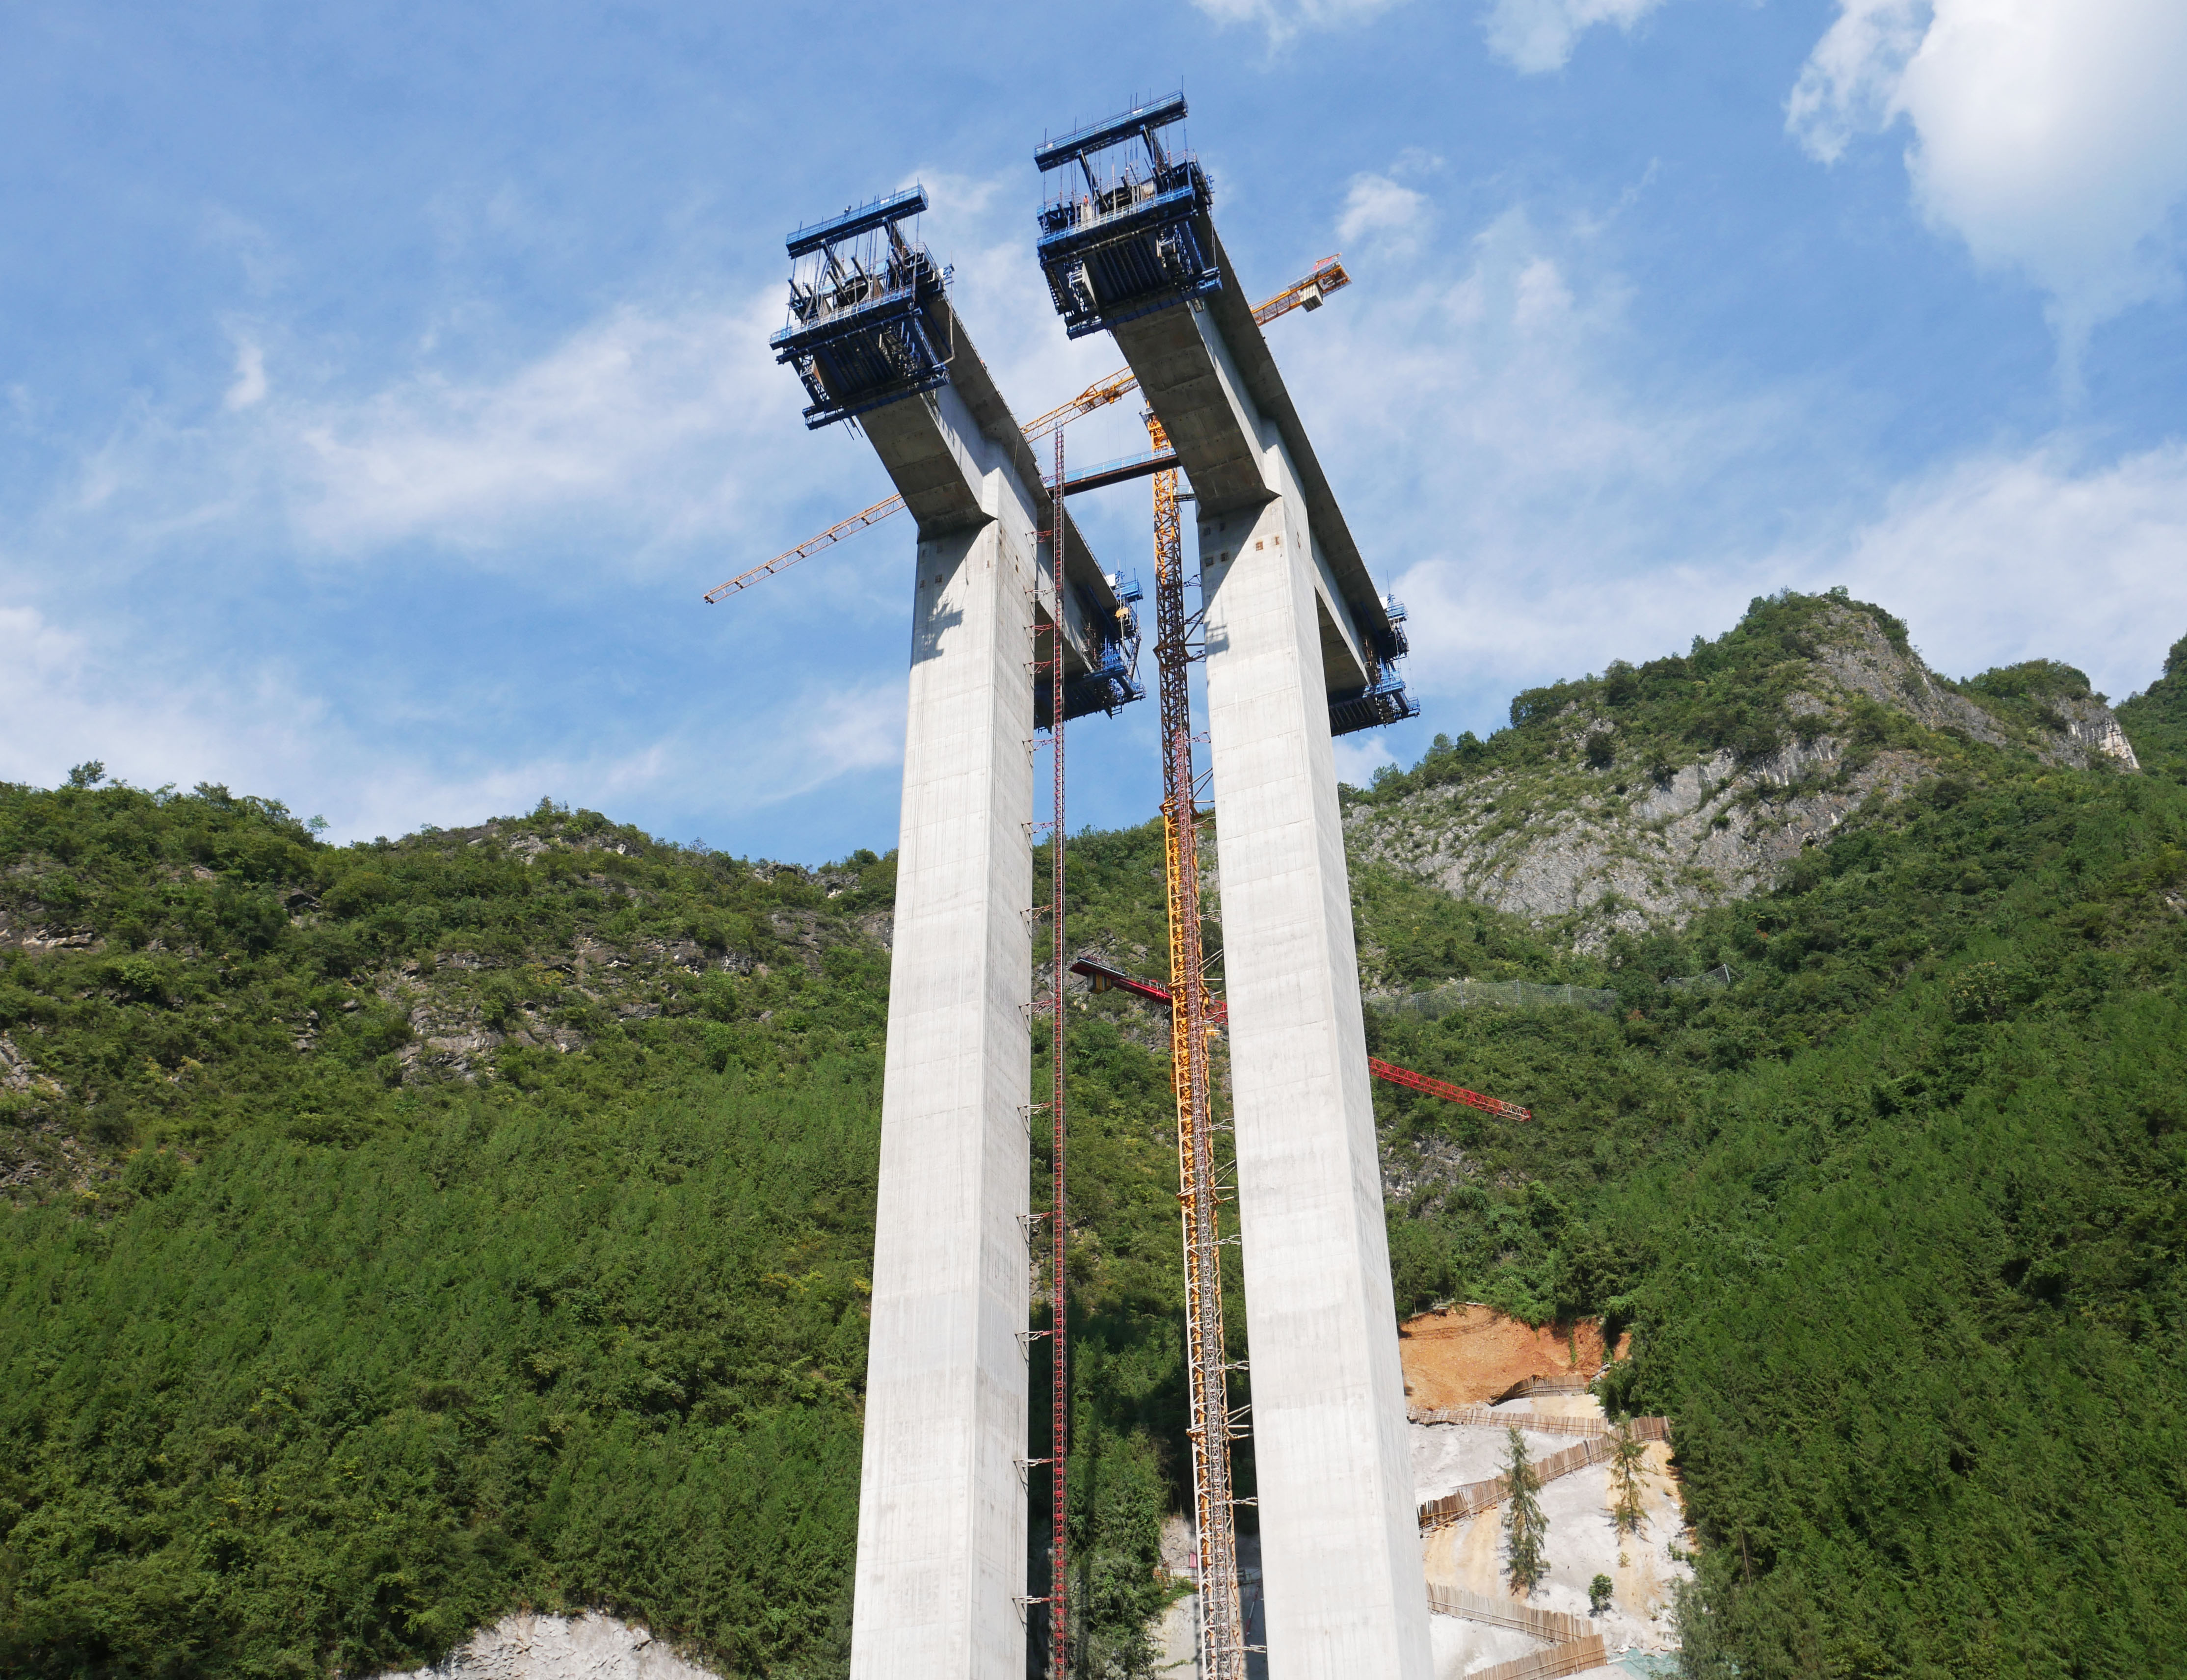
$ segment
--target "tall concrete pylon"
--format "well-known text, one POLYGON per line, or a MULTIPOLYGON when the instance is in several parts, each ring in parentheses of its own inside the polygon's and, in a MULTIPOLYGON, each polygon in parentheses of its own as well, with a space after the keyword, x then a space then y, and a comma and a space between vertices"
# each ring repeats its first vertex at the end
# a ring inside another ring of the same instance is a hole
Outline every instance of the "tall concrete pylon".
POLYGON ((1061 613, 1065 633, 1065 716, 1138 697, 1119 655, 1121 602, 1067 517, 1064 587, 1038 536, 1052 500, 1033 456, 923 251, 897 226, 925 206, 924 194, 902 194, 793 236, 792 323, 774 341, 813 396, 808 424, 857 417, 918 524, 911 660, 885 1067, 851 1669, 855 1680, 1023 1680, 1026 1661, 1027 1489, 1022 1469, 1028 1423, 1031 918, 1035 626, 1061 613))
POLYGON ((1386 664, 1405 650, 1400 614, 1375 589, 1207 215, 1208 187, 1194 159, 1163 149, 1161 131, 1185 115, 1181 96, 1043 146, 1039 166, 1065 172, 1042 214, 1041 261, 1071 334, 1110 330, 1175 450, 1195 492, 1231 1059, 1269 1680, 1432 1680, 1429 1630, 1332 737, 1412 714, 1386 664))

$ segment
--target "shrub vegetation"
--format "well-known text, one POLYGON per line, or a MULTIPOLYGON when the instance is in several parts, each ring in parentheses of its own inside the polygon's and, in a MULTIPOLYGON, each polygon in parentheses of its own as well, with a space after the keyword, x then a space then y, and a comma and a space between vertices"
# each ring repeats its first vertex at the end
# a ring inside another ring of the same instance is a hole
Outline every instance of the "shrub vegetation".
MULTIPOLYGON (((869 852, 816 871, 749 863, 552 806, 481 829, 335 848, 270 799, 111 787, 93 763, 59 789, 0 788, 0 1673, 46 1676, 357 1674, 422 1661, 509 1608, 592 1604, 638 1617, 732 1675, 838 1675, 846 1658, 893 861, 869 852)), ((2146 773, 2061 770, 1970 741, 1910 799, 1864 807, 1762 896, 1584 958, 1498 914, 1371 868, 1353 880, 1362 947, 1389 985, 1425 987, 1460 974, 1615 988, 1619 1010, 1467 1009, 1435 1020, 1369 1010, 1378 1054, 1534 1108, 1523 1126, 1378 1086, 1399 1306, 1483 1300, 1536 1321, 1596 1311, 1635 1334, 1610 1402, 1674 1417, 1683 1493, 1700 1536, 1699 1582, 1682 1609, 1692 1672, 1758 1677, 2158 1674, 2187 1642, 2187 1609, 2167 1584, 2187 1548, 2187 643, 2121 715, 2146 773), (1665 987, 1723 964, 1729 985, 1665 987)), ((1072 997, 1073 1535, 1087 1672, 1146 1672, 1161 1518, 1182 1504, 1184 1405, 1166 1024, 1118 993, 1072 997)), ((1750 750, 1789 728, 1808 607, 1792 598, 1689 655, 1520 697, 1511 730, 1444 745, 1363 799, 1588 743, 1545 733, 1577 689, 1608 714, 1619 761, 1750 750)), ((1146 972, 1161 964, 1159 828, 1073 839, 1071 940, 1146 972)), ((2070 697, 2077 673, 2044 666, 1965 684, 2003 705, 2070 697)))

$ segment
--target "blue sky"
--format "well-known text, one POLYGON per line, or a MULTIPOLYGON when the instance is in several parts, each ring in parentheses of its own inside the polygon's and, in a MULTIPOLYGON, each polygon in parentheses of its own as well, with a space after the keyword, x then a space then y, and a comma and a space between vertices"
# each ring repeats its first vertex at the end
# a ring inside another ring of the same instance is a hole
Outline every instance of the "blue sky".
MULTIPOLYGON (((1493 728, 1515 689, 1720 632, 1755 593, 1841 583, 1901 613, 1931 660, 1954 675, 2041 654, 2079 664, 2116 698, 2147 682, 2187 623, 2187 311, 2180 285, 2187 159, 2187 9, 2173 0, 1229 0, 1099 8, 1073 30, 1043 7, 526 5, 16 4, 0 27, 0 778, 49 785, 87 757, 143 785, 212 780, 281 798, 346 838, 469 822, 554 797, 743 853, 816 861, 895 840, 912 534, 889 523, 714 608, 700 593, 889 490, 862 439, 801 428, 796 380, 769 361, 791 227, 915 179, 934 197, 924 229, 1007 396, 1028 417, 1117 365, 1106 340, 1066 343, 1031 256, 1039 138, 1182 83, 1226 244, 1256 296, 1341 249, 1358 284, 1270 336, 1364 554, 1412 610, 1419 723, 1343 744, 1346 776, 1414 757, 1433 733, 1493 728)), ((1150 704, 1073 733, 1072 824, 1140 821, 1156 802, 1150 704)), ((1082 503, 1104 561, 1147 570, 1144 483, 1082 503)), ((1138 447, 1123 404, 1072 433, 1082 461, 1138 447)))

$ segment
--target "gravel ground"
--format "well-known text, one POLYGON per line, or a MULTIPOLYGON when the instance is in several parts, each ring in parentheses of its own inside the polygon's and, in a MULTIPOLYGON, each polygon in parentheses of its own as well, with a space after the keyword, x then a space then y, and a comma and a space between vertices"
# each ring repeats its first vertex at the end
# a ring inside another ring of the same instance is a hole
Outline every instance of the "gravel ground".
POLYGON ((717 1680, 711 1672, 683 1660, 644 1630, 593 1612, 579 1616, 514 1615, 478 1633, 436 1666, 411 1673, 405 1680, 717 1680))
MULTIPOLYGON (((1640 1534, 1621 1538, 1611 1525, 1609 1465, 1593 1465, 1543 1486, 1539 1498, 1548 1525, 1549 1575, 1529 1601, 1538 1608, 1588 1617, 1588 1587, 1596 1573, 1611 1576, 1614 1584, 1611 1609, 1592 1620, 1613 1658, 1625 1651, 1661 1652, 1673 1648, 1669 1608, 1673 1583, 1691 1571, 1670 1554, 1673 1545, 1684 1543, 1683 1512, 1668 1469, 1669 1447, 1657 1443, 1649 1449, 1650 1473, 1645 1497, 1646 1524, 1640 1534)), ((1502 1507, 1426 1537, 1427 1577, 1438 1584, 1497 1598, 1508 1593, 1502 1574, 1502 1507)), ((1425 1498, 1501 1469, 1506 1444, 1493 1428, 1414 1425, 1414 1467, 1425 1498), (1431 1473, 1448 1475, 1448 1483, 1427 1491, 1431 1473), (1461 1444, 1422 1437, 1470 1436, 1461 1444)), ((1455 1680, 1485 1666, 1544 1646, 1526 1635, 1461 1618, 1435 1616, 1438 1680, 1455 1680)), ((1560 1397, 1535 1403, 1544 1414, 1599 1415, 1592 1399, 1560 1397)), ((1527 1433, 1530 1451, 1556 1451, 1575 1439, 1527 1433)), ((1519 1402, 1498 1412, 1523 1416, 1531 1407, 1519 1402)))

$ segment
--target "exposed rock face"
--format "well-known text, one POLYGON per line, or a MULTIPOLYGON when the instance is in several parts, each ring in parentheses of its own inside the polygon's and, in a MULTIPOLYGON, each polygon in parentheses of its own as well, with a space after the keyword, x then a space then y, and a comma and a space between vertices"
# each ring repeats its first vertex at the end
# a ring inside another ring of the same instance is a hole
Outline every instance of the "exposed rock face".
POLYGON ((2099 754, 2117 761, 2125 769, 2138 771, 2141 767, 2116 716, 2106 705, 2090 698, 2058 702, 2056 709, 2067 718, 2069 739, 2091 759, 2099 754))
POLYGON ((34 1088, 35 1070, 28 1059, 21 1054, 6 1032, 0 1031, 0 1091, 27 1092, 34 1088))
POLYGON ((1608 789, 1584 793, 1568 808, 1512 811, 1515 779, 1493 775, 1458 789, 1433 790, 1353 823, 1354 855, 1372 857, 1429 880, 1443 890, 1541 923, 1584 914, 1590 924, 1578 936, 1583 949, 1599 946, 1615 928, 1637 931, 1660 919, 1680 922, 1701 906, 1751 894, 1781 863, 1831 831, 1871 794, 1897 797, 1932 771, 1913 753, 1887 752, 1832 784, 1824 779, 1839 768, 1843 743, 1825 735, 1742 768, 1728 751, 1622 796, 1608 789), (1780 790, 1774 799, 1746 803, 1738 795, 1754 787, 1780 790))
POLYGON ((1869 798, 1896 799, 1939 771, 1919 747, 1855 745, 1859 707, 1869 701, 1921 727, 2003 748, 2027 748, 2046 762, 2082 769, 2102 761, 2133 771, 2135 758, 2108 706, 2093 696, 2051 700, 2040 730, 2017 728, 1941 683, 1916 658, 1898 650, 1866 614, 1833 606, 1802 685, 1784 700, 1793 737, 1774 752, 1742 761, 1728 750, 1659 775, 1639 772, 1630 761, 1588 768, 1581 744, 1616 721, 1576 701, 1556 722, 1571 753, 1560 761, 1493 770, 1386 803, 1354 807, 1346 820, 1353 858, 1377 861, 1457 895, 1544 924, 1564 923, 1581 949, 1599 949, 1614 930, 1682 923, 1700 907, 1755 893, 1805 846, 1826 843, 1847 817, 1869 798))
POLYGON ((646 1630, 594 1613, 576 1616, 515 1615, 476 1634, 441 1663, 412 1674, 411 1680, 717 1680, 713 1672, 685 1660, 655 1641, 646 1630))
MULTIPOLYGON (((1919 660, 1898 652, 1867 616, 1838 607, 1830 613, 1830 638, 1819 648, 1815 663, 1827 679, 1824 698, 1808 697, 1819 715, 1836 712, 1828 689, 1835 687, 1838 701, 1857 694, 1908 716, 1927 728, 1959 731, 1990 745, 2017 744, 2011 732, 1975 701, 1943 687, 1919 660)), ((2032 743, 2037 756, 2049 762, 2086 769, 2099 757, 2108 757, 2127 770, 2139 769, 2134 753, 2109 706, 2094 696, 2055 699, 2048 703, 2057 722, 2049 739, 2032 743)))

